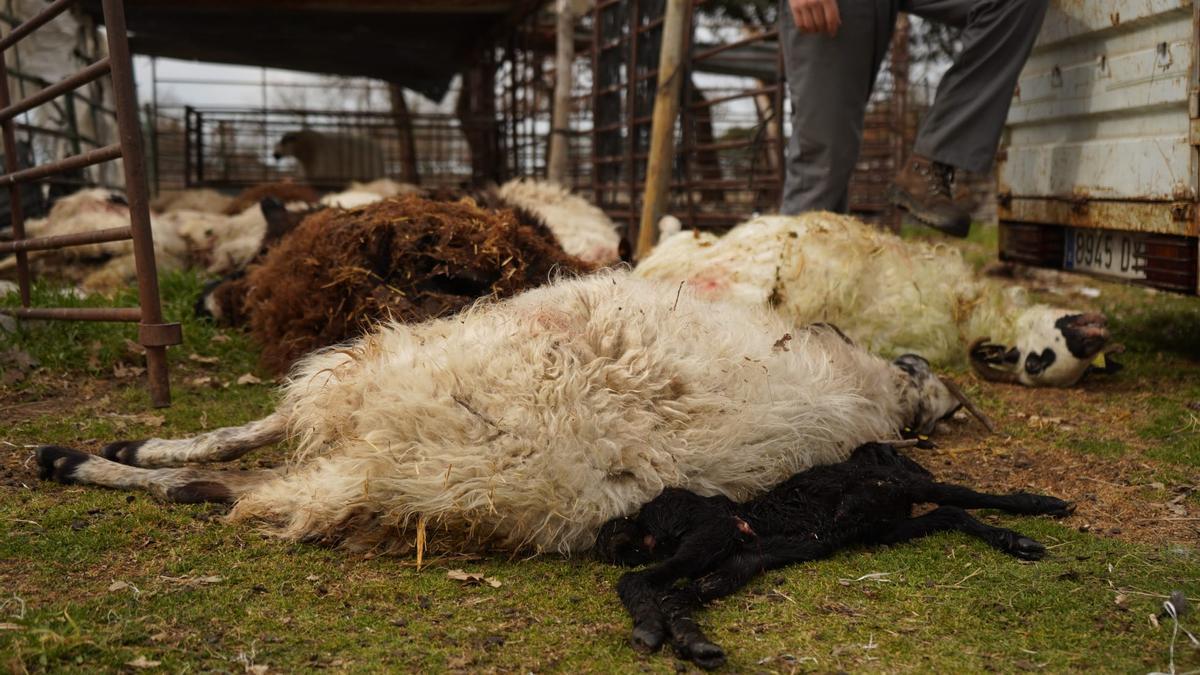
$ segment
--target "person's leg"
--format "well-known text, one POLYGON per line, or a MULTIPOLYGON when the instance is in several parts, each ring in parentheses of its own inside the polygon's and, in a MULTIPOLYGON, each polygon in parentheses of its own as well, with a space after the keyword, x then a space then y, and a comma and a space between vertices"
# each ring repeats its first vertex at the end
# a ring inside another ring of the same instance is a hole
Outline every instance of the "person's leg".
POLYGON ((962 28, 963 50, 940 82, 933 106, 926 115, 914 146, 914 153, 937 162, 979 173, 987 172, 991 167, 1018 78, 1039 32, 1049 0, 901 0, 901 10, 934 21, 962 28))
POLYGON ((858 157, 863 125, 863 116, 878 69, 888 49, 897 10, 897 0, 840 0, 841 25, 836 37, 800 33, 795 26, 787 0, 780 0, 780 39, 784 56, 786 76, 793 110, 792 130, 788 146, 785 182, 781 210, 783 214, 795 214, 811 210, 847 211, 848 206, 848 184, 858 157))

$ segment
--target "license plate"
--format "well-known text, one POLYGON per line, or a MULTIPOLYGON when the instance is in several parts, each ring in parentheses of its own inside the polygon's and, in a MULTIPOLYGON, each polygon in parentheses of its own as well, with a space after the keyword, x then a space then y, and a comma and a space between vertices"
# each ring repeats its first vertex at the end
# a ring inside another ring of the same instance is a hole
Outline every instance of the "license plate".
POLYGON ((1091 273, 1127 279, 1146 279, 1145 236, 1139 233, 1079 228, 1067 228, 1063 264, 1064 269, 1091 273))

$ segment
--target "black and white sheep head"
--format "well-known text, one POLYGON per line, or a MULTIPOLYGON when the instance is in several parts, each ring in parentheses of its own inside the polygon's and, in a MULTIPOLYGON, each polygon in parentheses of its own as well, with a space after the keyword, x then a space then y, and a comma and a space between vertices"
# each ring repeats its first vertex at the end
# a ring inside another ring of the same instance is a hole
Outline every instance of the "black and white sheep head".
MULTIPOLYGON (((1091 370, 1094 362, 1102 355, 1118 353, 1124 348, 1112 342, 1105 315, 1098 313, 1084 313, 1039 306, 1026 311, 1019 319, 1017 327, 1018 336, 1016 346, 992 344, 987 337, 976 340, 970 347, 970 360, 975 371, 986 380, 1037 386, 1069 387, 1075 385, 1091 370)), ((1107 363, 1100 370, 1114 373, 1120 366, 1107 363)))
POLYGON ((896 359, 893 363, 900 371, 900 395, 902 406, 909 411, 910 418, 906 423, 907 430, 919 435, 927 435, 933 432, 938 422, 950 418, 966 403, 961 393, 936 376, 927 360, 917 354, 905 354, 896 359))

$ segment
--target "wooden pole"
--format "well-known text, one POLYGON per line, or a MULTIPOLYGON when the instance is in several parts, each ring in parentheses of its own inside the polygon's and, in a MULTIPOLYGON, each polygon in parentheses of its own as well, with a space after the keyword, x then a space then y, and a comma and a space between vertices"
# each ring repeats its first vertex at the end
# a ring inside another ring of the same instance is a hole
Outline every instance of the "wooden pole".
POLYGON ((388 88, 393 121, 398 133, 401 165, 401 180, 414 185, 420 185, 420 178, 418 170, 414 131, 412 118, 404 96, 404 90, 402 86, 394 83, 389 83, 388 88))
POLYGON ((641 217, 638 233, 636 256, 639 260, 650 252, 656 240, 656 224, 665 212, 674 153, 674 129, 678 111, 681 82, 683 74, 681 63, 686 34, 686 19, 689 0, 667 0, 659 62, 657 89, 652 120, 651 137, 641 217))
POLYGON ((547 176, 550 181, 566 186, 569 178, 569 133, 571 104, 572 66, 575 58, 574 47, 575 18, 571 0, 557 0, 557 23, 555 75, 555 84, 549 150, 547 162, 547 176))

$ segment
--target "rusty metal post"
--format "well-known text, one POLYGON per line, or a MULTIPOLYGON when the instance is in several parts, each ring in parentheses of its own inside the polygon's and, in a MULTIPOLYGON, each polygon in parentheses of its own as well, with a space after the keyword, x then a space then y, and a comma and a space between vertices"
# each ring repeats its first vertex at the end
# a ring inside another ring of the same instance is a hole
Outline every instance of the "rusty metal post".
POLYGON ((139 325, 139 343, 146 348, 147 374, 152 406, 163 407, 170 404, 169 382, 166 358, 166 345, 180 343, 179 325, 164 323, 160 302, 155 256, 149 217, 149 202, 140 129, 138 122, 136 100, 123 6, 120 0, 102 0, 109 54, 119 137, 122 150, 126 194, 129 205, 141 317, 139 325))
MULTIPOLYGON (((891 53, 891 72, 893 88, 891 106, 895 126, 892 141, 892 160, 889 168, 893 175, 899 172, 909 152, 913 139, 909 138, 908 108, 910 53, 909 47, 910 29, 910 22, 907 14, 901 13, 897 18, 891 53)), ((901 227, 901 216, 898 209, 892 208, 890 217, 886 219, 892 231, 899 233, 901 227)))
MULTIPOLYGON (((4 150, 5 172, 10 175, 19 171, 19 165, 13 118, 9 117, 0 122, 4 150)), ((12 231, 14 240, 20 240, 25 238, 24 226, 19 184, 13 181, 9 186, 10 212, 12 231)), ((15 251, 21 307, 29 307, 31 299, 30 294, 30 273, 27 254, 23 251, 15 251)), ((0 108, 7 109, 11 104, 8 71, 3 50, 0 50, 0 108)))

